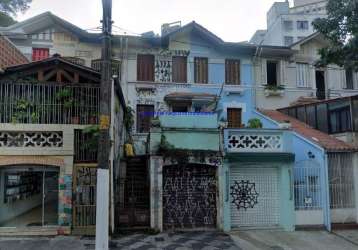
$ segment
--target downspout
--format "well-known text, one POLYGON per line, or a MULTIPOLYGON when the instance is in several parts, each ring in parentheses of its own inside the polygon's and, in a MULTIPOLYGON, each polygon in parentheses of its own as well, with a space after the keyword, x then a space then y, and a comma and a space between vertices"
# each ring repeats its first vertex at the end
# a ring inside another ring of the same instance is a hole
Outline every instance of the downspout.
POLYGON ((258 46, 257 46, 255 54, 253 59, 254 67, 254 75, 253 73, 254 79, 254 84, 253 88, 254 88, 253 94, 254 102, 254 108, 256 111, 257 105, 257 78, 255 73, 256 71, 256 61, 259 57, 260 58, 262 51, 262 46, 263 42, 262 40, 258 46))
POLYGON ((324 182, 323 186, 323 190, 325 190, 324 197, 325 195, 324 214, 324 221, 327 231, 331 232, 331 219, 330 208, 329 185, 329 180, 328 169, 329 165, 328 158, 328 153, 325 151, 323 151, 324 155, 324 161, 323 178, 324 182))

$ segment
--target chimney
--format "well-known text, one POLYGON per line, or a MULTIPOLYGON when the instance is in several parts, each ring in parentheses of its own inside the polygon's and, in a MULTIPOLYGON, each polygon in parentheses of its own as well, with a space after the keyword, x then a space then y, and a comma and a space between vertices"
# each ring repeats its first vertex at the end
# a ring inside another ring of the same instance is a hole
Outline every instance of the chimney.
POLYGON ((181 28, 181 21, 177 21, 177 22, 170 23, 166 23, 161 26, 161 35, 164 36, 168 35, 168 34, 173 32, 181 28))

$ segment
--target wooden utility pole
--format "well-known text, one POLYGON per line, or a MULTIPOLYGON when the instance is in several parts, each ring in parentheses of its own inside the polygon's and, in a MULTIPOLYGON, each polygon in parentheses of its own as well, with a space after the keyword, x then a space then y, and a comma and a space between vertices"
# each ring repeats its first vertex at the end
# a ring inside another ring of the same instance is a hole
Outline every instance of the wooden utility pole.
POLYGON ((109 228, 109 187, 110 183, 109 179, 110 159, 109 160, 111 143, 110 142, 110 134, 109 132, 110 126, 112 86, 111 57, 112 56, 111 49, 112 16, 112 0, 102 0, 103 9, 102 32, 103 37, 102 52, 101 77, 100 94, 100 114, 98 156, 97 184, 96 213, 96 250, 108 250, 109 228))

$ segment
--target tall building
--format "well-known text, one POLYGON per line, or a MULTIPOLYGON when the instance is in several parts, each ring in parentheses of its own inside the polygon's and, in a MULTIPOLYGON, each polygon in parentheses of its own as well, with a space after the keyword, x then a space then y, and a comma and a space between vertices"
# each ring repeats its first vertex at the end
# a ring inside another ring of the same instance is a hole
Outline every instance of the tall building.
POLYGON ((251 39, 250 42, 256 44, 283 46, 288 46, 314 33, 314 28, 312 24, 313 21, 318 18, 322 18, 326 17, 326 5, 327 1, 311 0, 295 0, 293 5, 291 8, 288 1, 282 2, 275 2, 267 13, 267 31, 258 30, 251 39))

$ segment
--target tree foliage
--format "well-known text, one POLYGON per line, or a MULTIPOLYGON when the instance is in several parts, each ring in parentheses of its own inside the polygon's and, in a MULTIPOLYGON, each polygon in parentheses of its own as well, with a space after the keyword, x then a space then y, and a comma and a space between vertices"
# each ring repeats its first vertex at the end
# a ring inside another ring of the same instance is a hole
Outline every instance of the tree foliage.
POLYGON ((0 0, 0 12, 4 12, 3 13, 15 15, 16 13, 21 11, 22 12, 26 11, 30 6, 30 3, 33 1, 31 0, 0 0))
POLYGON ((312 23, 318 32, 323 34, 330 43, 329 47, 322 49, 319 51, 321 59, 318 63, 319 66, 325 66, 329 64, 336 64, 340 66, 358 71, 358 0, 329 0, 327 4, 327 9, 328 17, 318 19, 312 23))
POLYGON ((17 22, 10 16, 5 13, 1 12, 0 13, 0 27, 6 27, 11 25, 15 23, 17 22))

